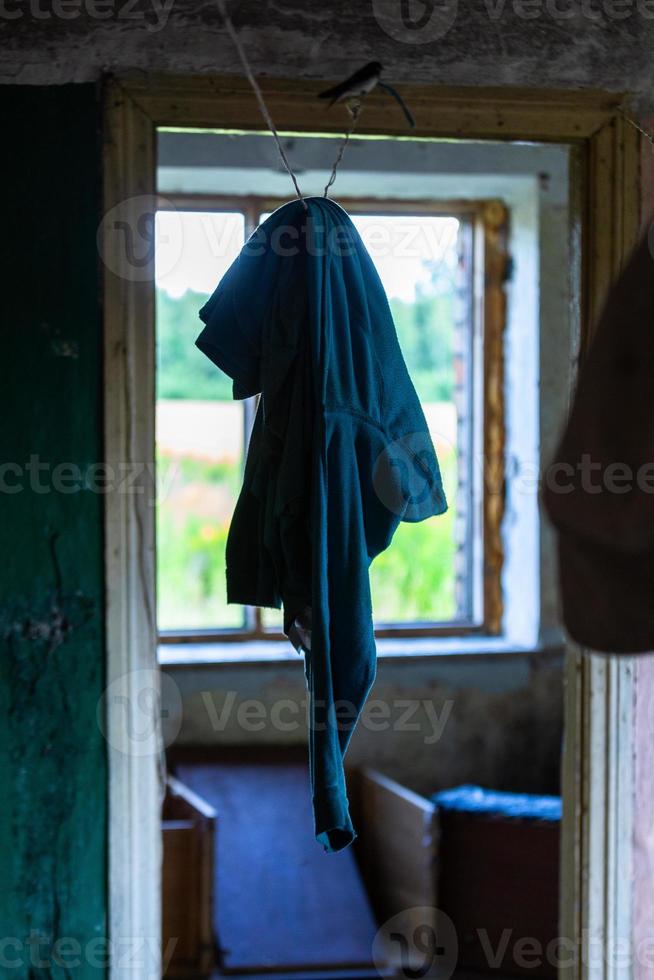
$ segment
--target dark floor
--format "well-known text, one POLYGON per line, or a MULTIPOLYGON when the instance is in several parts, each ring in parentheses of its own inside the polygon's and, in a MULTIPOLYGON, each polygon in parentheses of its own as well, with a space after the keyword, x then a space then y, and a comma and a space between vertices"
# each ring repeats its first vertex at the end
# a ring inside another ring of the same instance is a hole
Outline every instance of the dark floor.
MULTIPOLYGON (((240 980, 378 980, 383 976, 376 969, 355 972, 351 971, 340 972, 335 970, 307 972, 303 971, 288 973, 273 972, 253 974, 228 974, 216 972, 208 980, 224 980, 228 977, 240 980)), ((396 980, 395 975, 389 974, 386 980, 396 980)), ((397 978, 397 980, 403 980, 403 978, 397 978)))
POLYGON ((327 855, 314 840, 306 758, 301 755, 220 756, 179 754, 172 764, 179 779, 214 807, 218 813, 215 894, 215 931, 222 954, 221 967, 225 972, 252 975, 274 971, 275 980, 283 980, 291 972, 294 980, 316 980, 378 976, 371 959, 372 942, 377 929, 352 849, 327 855))
MULTIPOLYGON (((234 977, 238 976, 238 980, 381 980, 406 980, 406 974, 400 973, 381 973, 375 969, 363 971, 347 971, 343 972, 327 971, 315 971, 308 973, 303 971, 288 973, 267 973, 238 975, 215 972, 208 980, 225 980, 226 976, 234 977)), ((450 979, 442 975, 438 980, 516 980, 516 978, 506 977, 498 973, 476 973, 456 970, 450 979)), ((429 980, 428 974, 423 980, 429 980)))

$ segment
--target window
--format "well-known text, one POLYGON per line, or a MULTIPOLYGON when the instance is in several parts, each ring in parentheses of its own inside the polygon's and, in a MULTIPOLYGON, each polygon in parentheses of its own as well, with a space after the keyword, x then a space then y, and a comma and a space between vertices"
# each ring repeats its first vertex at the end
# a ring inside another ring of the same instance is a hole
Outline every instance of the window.
MULTIPOLYGON (((500 614, 500 527, 502 504, 502 381, 506 212, 498 202, 454 204, 351 200, 342 202, 362 235, 388 294, 402 350, 424 410, 442 468, 450 508, 447 514, 418 524, 401 524, 389 549, 374 561, 370 573, 377 635, 418 635, 498 630, 500 614)), ((159 498, 157 511, 158 619, 162 641, 281 637, 281 612, 226 605, 224 573, 226 539, 240 484, 255 400, 233 402, 230 380, 193 346, 201 326, 197 313, 254 228, 282 201, 187 197, 177 198, 157 213, 157 455, 159 498)))

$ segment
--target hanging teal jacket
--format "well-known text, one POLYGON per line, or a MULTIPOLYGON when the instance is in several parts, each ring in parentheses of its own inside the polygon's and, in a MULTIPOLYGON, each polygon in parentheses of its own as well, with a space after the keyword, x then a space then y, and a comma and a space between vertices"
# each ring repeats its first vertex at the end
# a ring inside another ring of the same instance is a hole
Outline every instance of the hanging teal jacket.
POLYGON ((257 229, 199 314, 205 325, 196 345, 232 379, 235 399, 261 394, 248 452, 243 486, 231 525, 227 547, 227 601, 284 609, 285 631, 306 605, 312 609, 311 649, 304 652, 309 695, 309 746, 316 838, 330 851, 347 846, 355 836, 349 813, 342 760, 375 675, 376 659, 369 577, 370 562, 389 545, 400 520, 417 521, 447 510, 440 472, 427 425, 401 353, 385 292, 374 266, 352 222, 340 206, 321 197, 284 204, 257 229))

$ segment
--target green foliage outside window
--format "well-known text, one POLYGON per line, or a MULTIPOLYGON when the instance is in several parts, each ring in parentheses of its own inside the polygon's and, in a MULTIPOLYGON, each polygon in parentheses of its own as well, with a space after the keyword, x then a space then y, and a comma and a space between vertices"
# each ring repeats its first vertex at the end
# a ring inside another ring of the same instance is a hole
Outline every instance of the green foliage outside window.
MULTIPOLYGON (((159 466, 175 466, 174 491, 158 503, 158 595, 160 629, 241 627, 244 614, 239 607, 227 607, 225 599, 225 546, 230 520, 210 520, 195 513, 192 500, 219 490, 235 501, 241 481, 240 462, 215 462, 160 454, 159 466)), ((371 578, 376 619, 382 622, 449 619, 455 616, 454 586, 455 540, 453 531, 455 516, 451 500, 448 514, 416 525, 401 524, 390 548, 373 562, 371 578)), ((157 395, 159 399, 190 399, 202 401, 232 401, 231 382, 193 344, 202 326, 197 314, 208 296, 189 290, 177 299, 160 288, 157 292, 157 395)), ((428 284, 418 286, 414 303, 394 298, 390 303, 404 357, 422 402, 451 402, 453 395, 453 290, 438 282, 435 272, 428 284)), ((454 486, 455 457, 441 459, 447 486, 454 486)))

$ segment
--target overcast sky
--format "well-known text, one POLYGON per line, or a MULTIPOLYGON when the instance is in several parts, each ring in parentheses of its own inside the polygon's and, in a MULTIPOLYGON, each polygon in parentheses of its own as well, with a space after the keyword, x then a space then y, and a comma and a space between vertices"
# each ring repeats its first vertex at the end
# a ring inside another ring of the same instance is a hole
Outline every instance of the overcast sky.
MULTIPOLYGON (((157 213, 156 240, 156 284, 173 296, 181 296, 187 289, 206 294, 211 293, 244 244, 244 222, 242 214, 167 211, 157 213)), ((417 283, 429 281, 429 274, 425 261, 443 260, 449 268, 454 268, 456 261, 455 249, 458 221, 454 217, 353 216, 353 220, 362 236, 375 263, 389 298, 398 298, 410 302, 414 299, 417 283)))

